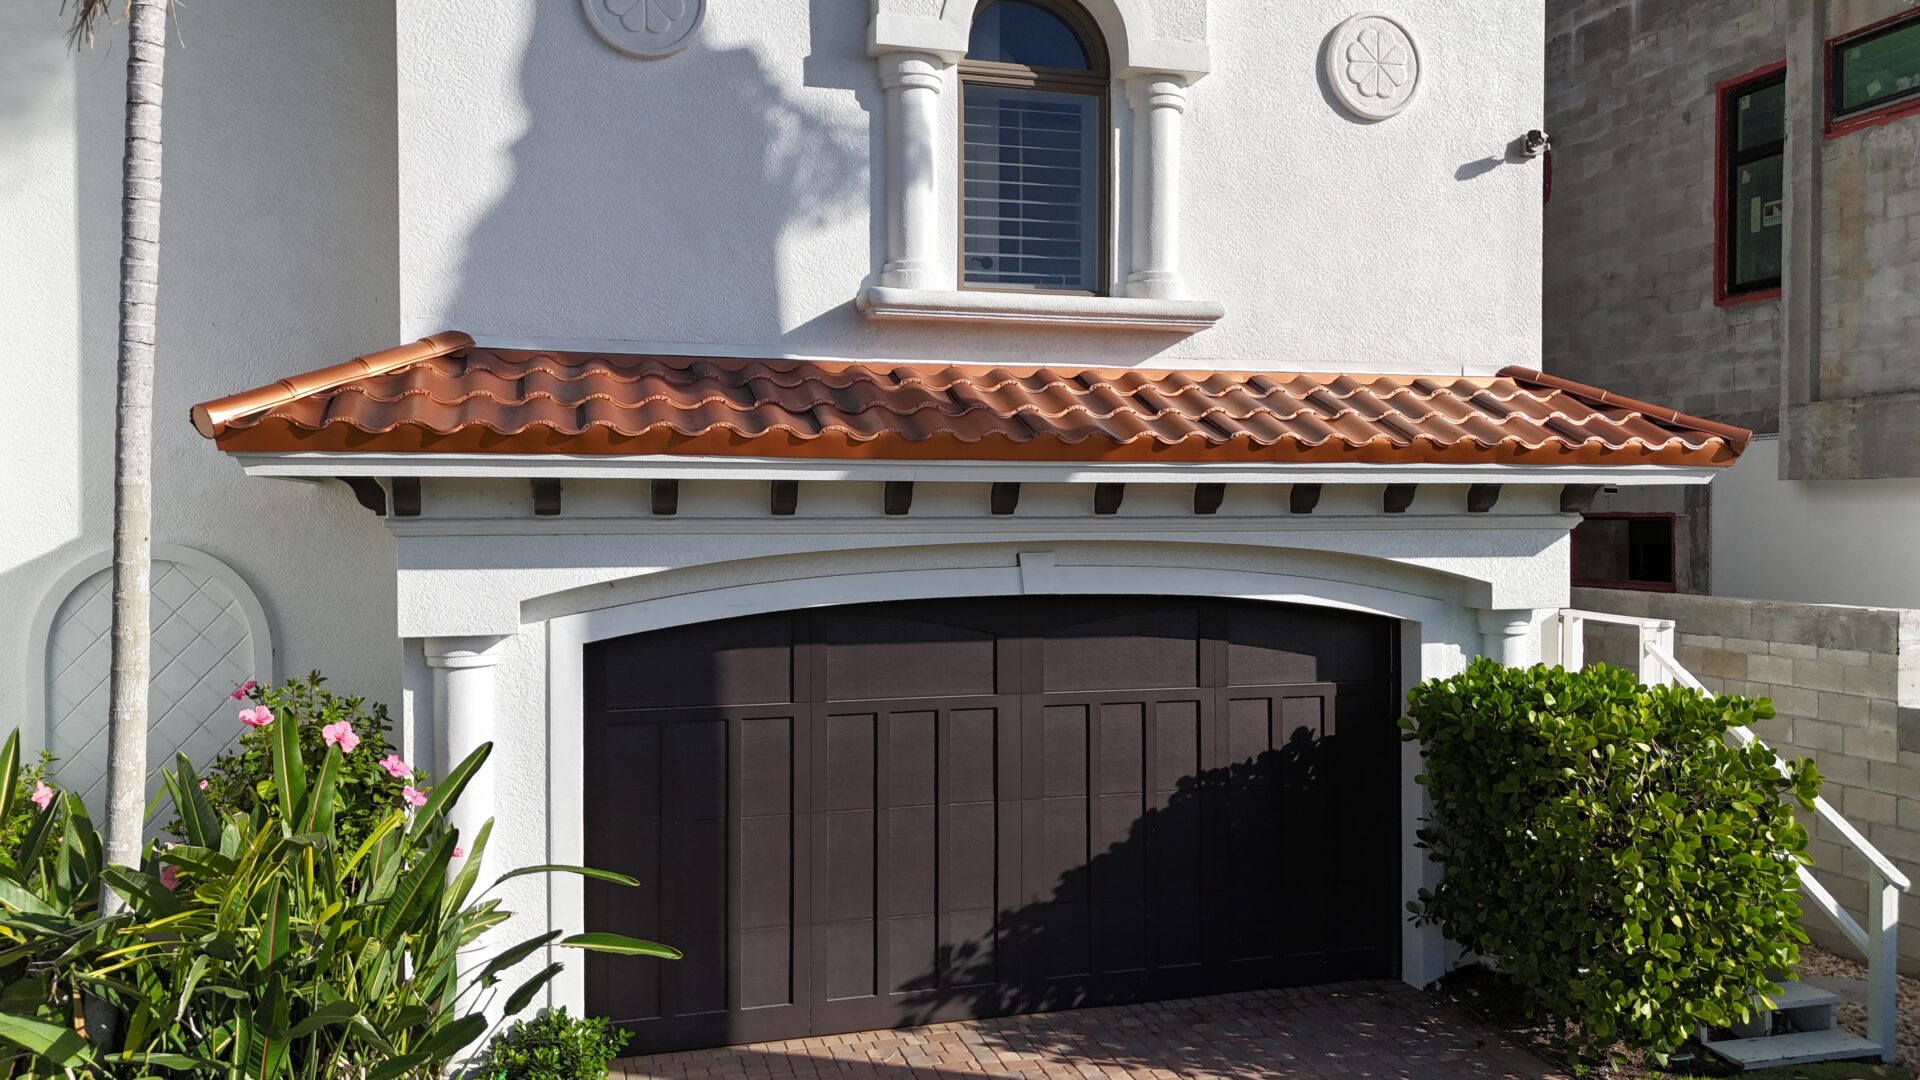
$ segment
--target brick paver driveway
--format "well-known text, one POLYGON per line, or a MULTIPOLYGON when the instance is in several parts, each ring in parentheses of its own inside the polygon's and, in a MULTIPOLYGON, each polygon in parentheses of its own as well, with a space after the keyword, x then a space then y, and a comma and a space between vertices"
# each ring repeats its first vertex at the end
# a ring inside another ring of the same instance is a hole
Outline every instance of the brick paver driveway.
POLYGON ((1367 982, 1035 1015, 625 1059, 614 1066, 618 1080, 762 1080, 783 1077, 818 1077, 836 1080, 976 1080, 981 1077, 1163 1080, 1226 1077, 1339 1078, 1411 1078, 1415 1080, 1548 1080, 1561 1074, 1491 1030, 1402 983, 1367 982))

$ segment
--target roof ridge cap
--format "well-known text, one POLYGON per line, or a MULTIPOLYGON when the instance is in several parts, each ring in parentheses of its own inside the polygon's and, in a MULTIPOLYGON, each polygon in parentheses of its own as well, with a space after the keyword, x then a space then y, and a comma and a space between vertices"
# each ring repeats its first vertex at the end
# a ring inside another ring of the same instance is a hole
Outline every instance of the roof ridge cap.
POLYGON ((363 355, 338 364, 282 379, 270 384, 194 405, 189 412, 195 428, 206 438, 215 438, 224 432, 228 423, 238 417, 267 410, 290 401, 342 385, 356 379, 389 373, 423 360, 444 356, 474 347, 474 339, 462 331, 442 331, 414 342, 363 355))
POLYGON ((1520 366, 1508 366, 1500 370, 1499 375, 1521 382, 1531 382, 1566 393, 1589 404, 1624 408, 1666 423, 1691 428, 1726 439, 1740 450, 1753 438, 1753 430, 1684 413, 1672 408, 1657 405, 1573 380, 1520 366))

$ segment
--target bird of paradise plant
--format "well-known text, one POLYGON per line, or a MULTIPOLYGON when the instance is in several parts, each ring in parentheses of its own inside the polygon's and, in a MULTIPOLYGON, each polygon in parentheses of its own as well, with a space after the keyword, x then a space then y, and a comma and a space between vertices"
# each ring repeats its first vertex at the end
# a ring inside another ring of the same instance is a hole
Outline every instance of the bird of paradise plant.
MULTIPOLYGON (((353 749, 334 739, 317 772, 303 764, 298 730, 281 724, 273 755, 275 804, 222 816, 214 810, 184 754, 164 778, 186 842, 145 851, 140 869, 104 865, 101 842, 80 800, 69 792, 52 795, 0 870, 0 1068, 13 1076, 150 1075, 157 1071, 226 1078, 357 1078, 363 1080, 440 1077, 490 1030, 490 1015, 502 1022, 527 1009, 564 965, 551 962, 500 996, 506 974, 553 946, 667 960, 681 955, 669 946, 613 934, 545 931, 477 959, 475 943, 512 918, 491 891, 501 883, 527 874, 570 873, 631 886, 630 877, 587 867, 543 865, 512 869, 476 893, 491 820, 464 847, 447 814, 492 749, 482 745, 415 805, 398 804, 351 850, 336 842, 340 760, 353 749), (111 1009, 119 1036, 112 1046, 90 1041, 84 1016, 111 1009), (126 901, 126 912, 102 914, 96 902, 101 882, 126 901)), ((0 746, 0 821, 16 806, 18 732, 0 746)))

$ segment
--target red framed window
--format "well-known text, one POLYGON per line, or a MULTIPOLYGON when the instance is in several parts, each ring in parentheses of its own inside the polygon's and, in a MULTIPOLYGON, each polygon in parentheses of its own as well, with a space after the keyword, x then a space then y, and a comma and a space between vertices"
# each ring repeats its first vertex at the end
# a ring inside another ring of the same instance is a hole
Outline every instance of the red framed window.
POLYGON ((1671 592, 1676 590, 1675 514, 1671 513, 1640 513, 1610 512, 1585 514, 1572 533, 1572 584, 1576 586, 1671 592))
POLYGON ((1832 39, 1826 43, 1826 134, 1831 137, 1879 124, 1920 111, 1920 12, 1908 11, 1832 39))
POLYGON ((1784 229, 1785 63, 1778 63, 1716 85, 1717 113, 1715 215, 1716 226, 1715 302, 1722 305, 1779 297, 1784 229))

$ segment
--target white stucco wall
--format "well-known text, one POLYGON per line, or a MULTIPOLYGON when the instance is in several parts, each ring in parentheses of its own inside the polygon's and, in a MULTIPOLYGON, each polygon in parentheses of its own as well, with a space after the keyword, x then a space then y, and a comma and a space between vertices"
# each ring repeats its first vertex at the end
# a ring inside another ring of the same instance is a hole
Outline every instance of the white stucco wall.
MULTIPOLYGON (((393 541, 339 486, 253 481, 214 452, 186 423, 189 404, 397 341, 392 9, 212 0, 180 8, 167 65, 165 173, 156 388, 154 539, 209 552, 241 574, 263 601, 283 672, 323 668, 342 686, 397 704, 400 688, 392 583, 393 541)), ((110 543, 120 165, 125 67, 123 28, 110 28, 91 51, 68 53, 57 2, 0 7, 0 320, 8 329, 7 389, 0 400, 0 725, 25 723, 32 619, 56 578, 110 543)))
POLYGON ((1916 556, 1913 538, 1920 537, 1920 479, 1797 481, 1779 479, 1777 436, 1756 437, 1740 460, 1712 484, 1712 589, 1715 595, 1805 603, 1920 608, 1920 556, 1916 556))
MULTIPOLYGON (((632 60, 601 43, 573 4, 428 0, 400 7, 401 324, 405 338, 453 327, 487 338, 637 343, 669 350, 1173 365, 1368 370, 1490 371, 1509 362, 1539 366, 1540 164, 1504 162, 1507 143, 1542 121, 1543 12, 1520 3, 1425 0, 1400 12, 1418 41, 1424 72, 1415 103, 1385 123, 1361 124, 1330 101, 1319 76, 1322 39, 1354 9, 1331 0, 1132 0, 1163 37, 1207 35, 1213 71, 1194 85, 1185 122, 1183 256, 1193 298, 1225 302, 1226 320, 1195 337, 1003 327, 870 328, 851 303, 882 261, 881 90, 867 49, 866 3, 712 3, 696 43, 668 60, 632 60)), ((940 96, 943 195, 951 200, 956 95, 951 84, 940 96)), ((882 8, 920 15, 949 4, 887 0, 882 8)), ((1113 119, 1124 143, 1130 111, 1116 100, 1113 119)))

